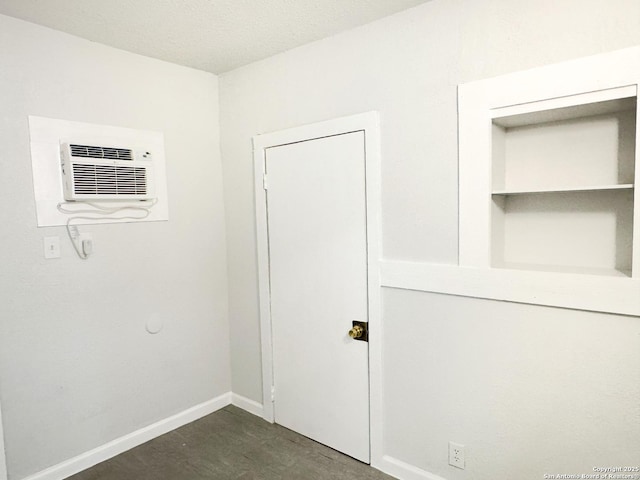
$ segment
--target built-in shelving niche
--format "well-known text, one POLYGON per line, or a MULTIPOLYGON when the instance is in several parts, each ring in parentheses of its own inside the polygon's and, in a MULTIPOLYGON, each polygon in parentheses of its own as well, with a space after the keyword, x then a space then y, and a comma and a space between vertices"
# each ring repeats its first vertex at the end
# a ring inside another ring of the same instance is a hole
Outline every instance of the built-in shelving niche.
POLYGON ((635 85, 490 110, 491 123, 491 267, 621 276, 631 276, 632 258, 637 96, 635 85))
POLYGON ((640 82, 640 46, 638 46, 465 83, 458 86, 459 208, 459 267, 454 275, 431 267, 423 279, 425 285, 435 290, 503 300, 640 316, 640 194, 635 194, 636 185, 640 184, 638 89, 640 82), (454 291, 449 285, 458 275, 461 279, 454 291))

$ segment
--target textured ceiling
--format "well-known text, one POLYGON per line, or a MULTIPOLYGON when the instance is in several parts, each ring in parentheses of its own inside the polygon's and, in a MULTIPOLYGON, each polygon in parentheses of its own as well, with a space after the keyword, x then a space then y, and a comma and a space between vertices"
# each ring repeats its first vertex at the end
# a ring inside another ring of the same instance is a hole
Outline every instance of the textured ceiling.
POLYGON ((49 27, 117 48, 215 73, 222 73, 252 62, 369 22, 425 2, 426 0, 0 0, 0 13, 49 27))

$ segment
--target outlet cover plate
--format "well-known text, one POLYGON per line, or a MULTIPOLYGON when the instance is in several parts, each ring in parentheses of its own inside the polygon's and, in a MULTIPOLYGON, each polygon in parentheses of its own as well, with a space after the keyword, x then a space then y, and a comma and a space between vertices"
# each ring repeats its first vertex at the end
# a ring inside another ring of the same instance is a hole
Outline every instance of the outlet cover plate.
POLYGON ((453 466, 461 469, 465 468, 465 449, 464 445, 452 442, 449 442, 449 464, 453 466))

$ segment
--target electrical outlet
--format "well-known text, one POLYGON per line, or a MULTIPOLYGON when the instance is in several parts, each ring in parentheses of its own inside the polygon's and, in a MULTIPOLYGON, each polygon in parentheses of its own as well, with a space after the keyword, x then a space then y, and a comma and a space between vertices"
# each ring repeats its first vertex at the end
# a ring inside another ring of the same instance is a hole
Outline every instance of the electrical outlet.
POLYGON ((464 445, 458 444, 453 442, 449 442, 449 464, 453 466, 461 469, 465 469, 465 454, 464 445))

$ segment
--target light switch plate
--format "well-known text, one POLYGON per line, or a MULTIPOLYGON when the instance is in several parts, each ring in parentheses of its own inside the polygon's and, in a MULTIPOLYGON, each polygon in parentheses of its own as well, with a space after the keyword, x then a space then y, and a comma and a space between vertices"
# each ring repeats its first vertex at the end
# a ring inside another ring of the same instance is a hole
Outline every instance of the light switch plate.
POLYGON ((58 236, 51 236, 49 237, 44 237, 44 257, 47 259, 53 259, 61 257, 60 248, 60 240, 58 236))

